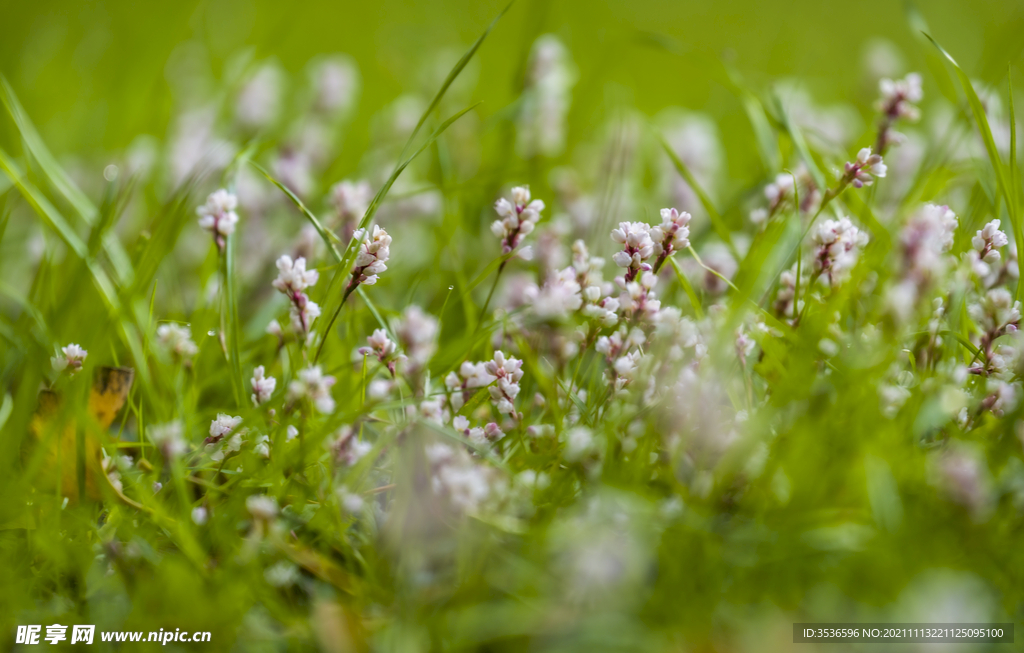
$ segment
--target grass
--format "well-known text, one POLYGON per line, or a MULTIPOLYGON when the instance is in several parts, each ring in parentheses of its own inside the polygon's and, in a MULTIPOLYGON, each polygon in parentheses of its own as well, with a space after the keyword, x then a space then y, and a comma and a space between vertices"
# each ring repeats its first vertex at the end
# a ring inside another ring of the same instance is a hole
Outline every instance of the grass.
MULTIPOLYGON (((418 102, 381 109, 364 150, 352 153, 353 113, 327 107, 313 67, 286 87, 252 91, 289 98, 280 114, 253 125, 239 118, 237 101, 262 61, 250 51, 230 88, 202 98, 215 118, 203 154, 182 179, 171 171, 188 141, 171 134, 145 162, 91 150, 56 156, 20 101, 18 85, 0 77, 5 122, 0 163, 0 486, 2 625, 96 624, 98 631, 209 630, 212 650, 789 650, 795 622, 1024 622, 1024 565, 1017 550, 1024 508, 1024 425, 1017 253, 1024 247, 1010 45, 1005 80, 984 89, 934 40, 918 54, 929 67, 919 123, 896 121, 911 139, 886 151, 887 174, 860 188, 843 166, 878 135, 871 99, 857 100, 863 125, 845 124, 846 137, 823 138, 824 106, 803 106, 746 71, 650 30, 631 35, 649 56, 697 57, 731 95, 724 113, 746 121, 739 167, 709 165, 723 147, 672 140, 681 123, 629 108, 611 91, 601 128, 591 128, 575 106, 595 94, 553 42, 538 39, 524 3, 503 8, 418 102), (659 226, 666 205, 694 214, 655 279, 640 268, 627 286, 608 230, 621 220, 659 226), (547 204, 517 250, 505 255, 492 229, 494 202, 522 183, 547 204), (221 249, 197 223, 196 208, 219 186, 238 195, 240 221, 221 249), (386 227, 391 251, 377 284, 352 284, 363 229, 386 227), (529 26, 514 48, 527 54, 506 76, 465 81, 517 21, 529 26), (303 259, 320 279, 283 294, 272 286, 281 254, 303 259), (374 190, 342 207, 332 189, 340 170, 374 190), (308 300, 323 308, 309 335, 291 323, 290 305, 308 300), (565 152, 542 154, 529 139, 563 129, 565 152), (89 351, 79 370, 52 364, 70 342, 89 351), (253 403, 255 367, 277 380, 267 402, 253 403), (515 89, 506 106, 491 107, 476 100, 495 86, 515 89), (109 382, 128 368, 135 382, 122 386, 109 382), (749 217, 777 200, 763 225, 749 217), (770 187, 786 171, 793 185, 770 187)), ((914 35, 929 28, 913 9, 914 35)))

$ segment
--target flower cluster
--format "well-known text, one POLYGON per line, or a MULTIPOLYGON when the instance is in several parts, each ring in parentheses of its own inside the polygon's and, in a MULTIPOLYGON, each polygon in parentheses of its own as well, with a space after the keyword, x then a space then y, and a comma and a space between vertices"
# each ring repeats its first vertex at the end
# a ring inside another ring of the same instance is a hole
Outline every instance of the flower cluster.
POLYGON ((846 162, 844 169, 844 175, 841 180, 841 184, 851 184, 857 188, 871 185, 875 178, 882 178, 886 176, 887 168, 880 154, 873 154, 871 148, 861 148, 854 162, 846 162))
POLYGON ((336 380, 333 376, 325 375, 319 365, 314 365, 298 371, 297 378, 291 381, 288 388, 288 401, 293 402, 307 399, 320 413, 327 414, 333 413, 336 404, 330 392, 336 380))
POLYGON ((514 251, 519 245, 524 237, 532 232, 540 219, 540 214, 545 208, 544 202, 538 199, 532 201, 529 187, 514 187, 511 192, 512 202, 505 198, 501 198, 496 201, 494 208, 500 219, 494 221, 491 226, 492 233, 501 240, 503 254, 507 255, 514 251))
POLYGON ((637 222, 620 222, 618 228, 611 230, 611 240, 623 246, 622 250, 615 253, 611 258, 617 266, 625 269, 625 282, 633 281, 639 273, 650 271, 653 267, 647 262, 655 252, 655 244, 651 237, 651 227, 645 223, 637 222))
POLYGON ((320 307, 308 297, 306 290, 317 283, 320 274, 315 270, 306 270, 306 258, 300 257, 294 260, 289 255, 282 255, 276 262, 279 273, 277 278, 273 282, 274 287, 288 298, 290 305, 290 311, 292 326, 296 333, 303 337, 307 336, 311 331, 312 322, 320 315, 320 307))
POLYGON ((353 239, 359 241, 358 251, 351 275, 349 289, 353 289, 360 284, 373 285, 378 281, 378 275, 387 269, 386 262, 389 258, 392 239, 385 230, 378 225, 374 225, 371 232, 361 228, 354 233, 353 239))
POLYGON ((191 336, 191 329, 187 326, 182 326, 175 323, 166 323, 160 325, 157 329, 156 335, 158 343, 178 360, 187 362, 198 353, 198 348, 191 336))
POLYGON ((493 403, 500 413, 507 414, 514 420, 522 418, 516 411, 514 401, 520 391, 519 381, 523 378, 522 362, 512 357, 506 358, 502 351, 496 351, 492 360, 484 363, 484 371, 496 380, 495 384, 488 387, 493 403))
POLYGON ((223 250, 226 243, 226 238, 234 232, 239 219, 235 210, 238 205, 238 198, 233 194, 223 189, 219 189, 208 196, 206 203, 196 210, 200 218, 198 222, 200 227, 211 233, 219 249, 223 250))
POLYGON ((397 363, 405 360, 405 356, 398 354, 398 348, 396 343, 390 339, 387 333, 384 329, 376 329, 367 339, 368 345, 357 349, 358 353, 363 356, 374 356, 381 364, 385 365, 392 377, 394 377, 397 363))
POLYGON ((60 353, 51 358, 51 364, 54 370, 58 372, 66 372, 72 376, 80 370, 88 354, 87 351, 77 344, 71 343, 61 348, 60 353))
POLYGON ((837 220, 826 220, 817 226, 812 238, 812 244, 815 248, 814 259, 814 270, 817 275, 824 275, 830 285, 837 285, 855 265, 859 252, 868 242, 868 235, 856 227, 849 219, 844 217, 837 220))
POLYGON ((265 370, 263 365, 255 367, 250 383, 252 391, 251 399, 256 407, 269 401, 276 387, 276 378, 269 376, 265 376, 265 370))

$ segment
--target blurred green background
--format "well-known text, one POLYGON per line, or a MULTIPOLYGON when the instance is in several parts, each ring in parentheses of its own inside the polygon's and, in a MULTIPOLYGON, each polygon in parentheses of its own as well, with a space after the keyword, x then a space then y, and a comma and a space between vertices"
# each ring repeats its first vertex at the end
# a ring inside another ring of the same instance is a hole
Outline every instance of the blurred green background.
MULTIPOLYGON (((440 49, 461 52, 505 4, 503 0, 474 0, 287 3, 243 0, 213 0, 202 2, 7 2, 0 13, 0 70, 8 77, 49 144, 58 153, 120 151, 141 133, 163 138, 183 92, 173 84, 187 69, 206 68, 216 83, 232 54, 251 46, 255 59, 275 58, 288 72, 300 72, 310 58, 339 51, 353 56, 362 74, 362 95, 348 148, 365 149, 372 115, 421 80, 426 56, 440 49)), ((865 61, 879 38, 889 42, 903 56, 905 70, 924 69, 923 49, 907 22, 907 6, 899 2, 741 1, 727 2, 522 0, 514 5, 478 55, 475 98, 483 101, 481 116, 493 115, 515 98, 518 72, 536 35, 552 31, 568 45, 580 74, 570 117, 570 146, 598 125, 609 96, 651 115, 670 105, 706 112, 717 118, 727 153, 754 151, 737 142, 752 137, 736 96, 715 81, 708 60, 726 56, 754 82, 764 84, 780 77, 801 77, 819 101, 860 100, 868 111, 876 90, 866 82, 865 61), (652 46, 644 33, 669 36, 677 54, 652 46)), ((1018 61, 1024 48, 1024 3, 1003 0, 943 1, 927 1, 918 8, 933 33, 977 80, 996 82, 1005 76, 1005 60, 1018 61)), ((730 155, 730 168, 744 162, 730 155)))

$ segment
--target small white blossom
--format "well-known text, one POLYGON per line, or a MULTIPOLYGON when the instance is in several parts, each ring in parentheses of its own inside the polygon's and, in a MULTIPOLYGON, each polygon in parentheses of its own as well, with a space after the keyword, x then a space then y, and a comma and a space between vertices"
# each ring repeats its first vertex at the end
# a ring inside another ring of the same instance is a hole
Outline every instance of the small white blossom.
POLYGON ((922 77, 917 73, 909 73, 904 79, 896 80, 882 78, 879 83, 881 96, 879 109, 884 114, 892 118, 902 118, 912 121, 919 119, 919 109, 913 104, 921 101, 923 97, 922 84, 922 77))
POLYGON ((390 252, 389 248, 392 240, 385 230, 378 225, 374 225, 372 230, 369 234, 366 229, 360 229, 355 232, 353 238, 361 242, 353 269, 350 287, 360 284, 373 285, 378 279, 378 275, 387 269, 386 262, 389 258, 390 252))
POLYGON ((178 420, 168 423, 148 426, 146 432, 153 445, 159 449, 164 457, 169 460, 178 457, 186 451, 187 445, 183 437, 182 425, 178 420))
POLYGON ((51 357, 51 365, 56 372, 66 371, 69 375, 73 375, 81 369, 88 352, 77 344, 71 343, 61 348, 60 352, 57 356, 51 357))
POLYGON ((191 518, 194 523, 201 526, 201 525, 205 524, 208 518, 208 510, 202 506, 196 506, 191 512, 191 518))
POLYGON ((509 414, 514 420, 519 418, 513 403, 520 390, 519 382, 524 374, 522 370, 522 361, 510 357, 506 359, 501 350, 495 352, 493 360, 486 362, 484 366, 486 373, 496 379, 495 385, 487 387, 496 407, 500 413, 509 414))
POLYGON ((844 217, 837 220, 826 220, 818 225, 812 237, 812 243, 815 248, 814 268, 816 273, 825 275, 831 286, 836 285, 855 264, 860 250, 867 244, 868 239, 867 234, 856 227, 849 219, 844 217))
POLYGON ((397 354, 398 349, 396 343, 389 338, 387 332, 383 329, 376 329, 367 339, 369 346, 360 347, 357 351, 360 355, 367 356, 371 355, 377 358, 379 362, 385 365, 393 377, 395 374, 395 365, 405 358, 397 354))
POLYGON ((855 162, 847 162, 844 169, 845 173, 844 181, 858 188, 872 184, 875 178, 885 178, 887 169, 880 154, 872 154, 871 148, 864 148, 859 151, 855 162))
POLYGON ((216 419, 212 421, 209 430, 209 436, 206 440, 206 444, 219 441, 225 436, 234 432, 242 422, 242 417, 238 416, 233 417, 222 413, 217 415, 216 419))
POLYGON ((620 222, 618 228, 612 230, 611 238, 614 242, 623 245, 623 250, 616 252, 612 257, 613 262, 619 267, 626 269, 625 279, 630 282, 642 271, 648 271, 652 269, 651 265, 647 262, 654 253, 655 249, 655 244, 651 237, 649 224, 637 222, 620 222))
POLYGON ((335 437, 324 444, 332 453, 336 463, 350 467, 355 464, 372 450, 373 446, 370 442, 360 440, 356 429, 350 426, 345 426, 338 430, 335 437))
POLYGON ((344 180, 334 185, 331 189, 331 195, 335 208, 344 224, 351 224, 353 229, 364 215, 373 197, 373 191, 368 181, 364 180, 356 181, 344 180))
POLYGON ((206 203, 197 209, 197 213, 200 217, 199 226, 212 234, 217 245, 220 249, 224 248, 226 237, 234 233, 236 225, 239 219, 235 210, 238 204, 237 196, 223 189, 219 189, 208 196, 206 203))
POLYGON ((278 504, 275 498, 264 495, 250 495, 246 500, 246 507, 250 514, 257 520, 268 521, 273 519, 278 514, 278 504))
POLYGON ((501 198, 496 201, 494 208, 500 219, 494 221, 491 226, 492 233, 502 241, 502 254, 509 254, 518 247, 524 237, 531 233, 540 219, 540 213, 546 207, 542 200, 531 200, 531 195, 528 187, 514 187, 512 191, 512 202, 505 198, 501 198))
POLYGON ((189 360, 198 353, 198 346, 192 341, 190 328, 173 323, 164 323, 157 328, 157 341, 166 349, 177 358, 183 360, 189 360))
POLYGON ((437 319, 426 313, 418 305, 408 305, 404 311, 402 317, 395 326, 394 330, 397 337, 401 343, 409 364, 409 374, 414 375, 428 364, 436 351, 439 326, 437 319))
POLYGON ((329 414, 333 412, 335 407, 335 402, 329 391, 336 381, 334 377, 323 374, 321 367, 317 365, 302 369, 298 373, 297 378, 289 383, 288 394, 289 401, 295 401, 303 399, 307 399, 311 401, 318 411, 324 414, 329 414))
POLYGON ((666 258, 679 250, 686 249, 690 246, 688 225, 691 220, 691 215, 686 212, 680 212, 673 208, 661 208, 662 224, 651 228, 649 234, 651 239, 654 243, 654 255, 658 260, 654 268, 658 270, 666 258))
POLYGON ((271 376, 269 377, 265 376, 264 365, 255 367, 251 381, 252 394, 251 399, 256 406, 258 406, 269 401, 276 387, 276 378, 271 376))
POLYGON ((576 271, 570 267, 558 272, 554 272, 549 275, 543 286, 539 288, 535 286, 527 288, 526 297, 538 317, 545 318, 562 319, 581 307, 583 301, 580 286, 576 278, 576 271))

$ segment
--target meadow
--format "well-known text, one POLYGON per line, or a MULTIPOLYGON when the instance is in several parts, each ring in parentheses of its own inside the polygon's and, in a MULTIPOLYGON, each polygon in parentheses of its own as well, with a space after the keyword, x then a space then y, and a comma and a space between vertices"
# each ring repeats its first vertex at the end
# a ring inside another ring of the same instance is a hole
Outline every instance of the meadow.
MULTIPOLYGON (((54 626, 95 625, 98 650, 147 650, 158 645, 100 641, 100 632, 208 631, 209 643, 163 642, 165 650, 294 651, 713 651, 868 650, 877 644, 793 644, 794 622, 1024 623, 1024 368, 1018 254, 1024 247, 1024 204, 1014 104, 1021 104, 1022 7, 984 4, 967 19, 955 4, 868 6, 840 26, 832 16, 690 6, 557 3, 385 3, 383 10, 314 4, 296 9, 220 0, 175 8, 116 4, 11 6, 0 70, 0 627, 19 651, 25 625, 54 626)), ((1004 645, 966 644, 962 650, 1004 650, 1004 645)))

